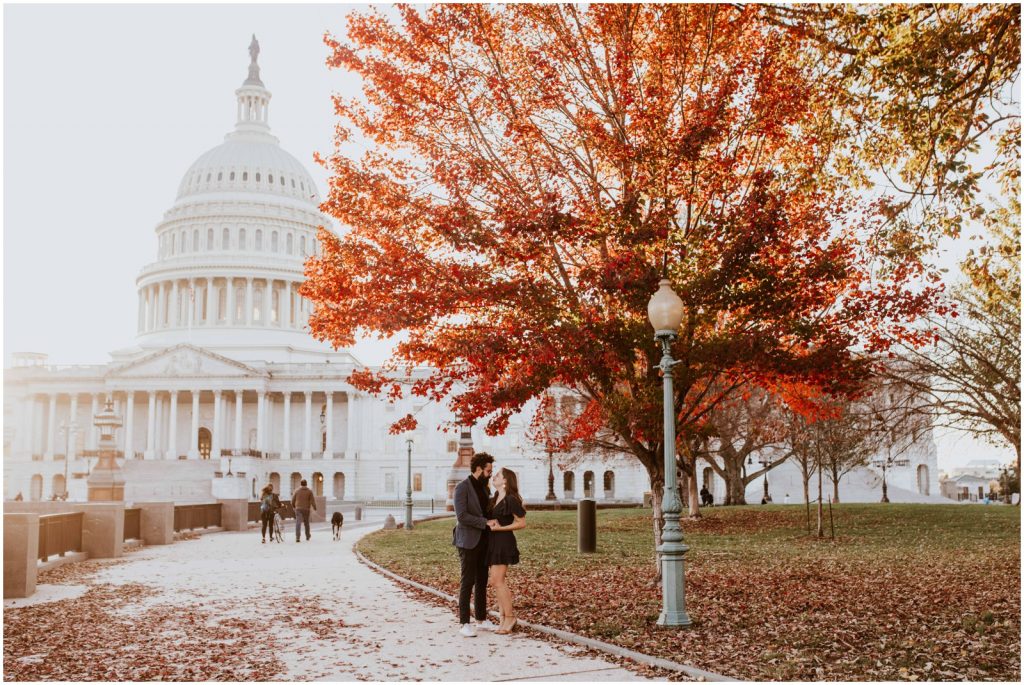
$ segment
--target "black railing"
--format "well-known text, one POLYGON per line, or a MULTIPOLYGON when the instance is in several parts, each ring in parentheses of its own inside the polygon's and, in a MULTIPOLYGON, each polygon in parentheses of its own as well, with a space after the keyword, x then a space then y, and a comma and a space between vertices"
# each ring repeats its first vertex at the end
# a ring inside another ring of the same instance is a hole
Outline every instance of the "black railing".
POLYGON ((44 515, 39 516, 39 535, 38 558, 45 563, 53 555, 58 555, 62 557, 69 551, 82 551, 82 534, 84 513, 80 512, 44 515))
POLYGON ((209 504, 176 505, 174 509, 174 530, 177 532, 199 528, 221 527, 221 503, 211 503, 209 504))
MULTIPOLYGON (((257 522, 261 521, 261 513, 260 508, 261 502, 248 502, 248 511, 247 520, 250 522, 257 522)), ((294 511, 290 501, 282 501, 279 513, 283 519, 287 519, 294 518, 294 511)))
POLYGON ((123 540, 142 539, 141 530, 141 509, 137 508, 126 508, 124 511, 124 525, 123 540))

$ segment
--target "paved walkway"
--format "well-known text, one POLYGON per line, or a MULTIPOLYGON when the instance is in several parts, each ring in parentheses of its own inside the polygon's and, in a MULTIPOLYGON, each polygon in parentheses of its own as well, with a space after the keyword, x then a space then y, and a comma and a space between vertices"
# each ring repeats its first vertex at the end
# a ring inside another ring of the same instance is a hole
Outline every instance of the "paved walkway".
MULTIPOLYGON (((287 669, 274 680, 433 680, 462 681, 551 680, 604 681, 642 680, 638 675, 611 662, 581 654, 581 648, 547 642, 518 633, 505 637, 481 631, 478 638, 461 638, 454 610, 422 602, 358 561, 351 548, 356 538, 380 526, 379 522, 347 525, 341 542, 332 541, 328 524, 314 525, 312 542, 295 543, 289 534, 283 544, 261 544, 258 531, 213 533, 171 545, 147 547, 128 554, 125 562, 104 567, 93 580, 98 583, 139 583, 159 591, 123 607, 125 612, 143 614, 150 608, 173 603, 184 608, 216 613, 217 618, 234 617, 257 625, 267 606, 294 617, 273 626, 274 650, 287 669)), ((258 638, 240 648, 254 651, 262 648, 258 638)), ((56 586, 40 586, 40 598, 51 595, 56 586)))

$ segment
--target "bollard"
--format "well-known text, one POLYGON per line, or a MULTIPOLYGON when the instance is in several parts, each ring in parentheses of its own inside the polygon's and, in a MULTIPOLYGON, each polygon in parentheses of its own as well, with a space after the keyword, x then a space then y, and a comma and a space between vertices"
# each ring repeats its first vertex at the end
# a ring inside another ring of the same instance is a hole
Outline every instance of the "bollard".
POLYGON ((388 514, 385 520, 384 525, 384 530, 394 530, 397 528, 396 523, 394 517, 390 514, 388 514))
POLYGON ((592 553, 596 552, 596 500, 584 498, 578 501, 578 551, 581 553, 592 553))
POLYGON ((355 508, 355 512, 354 517, 356 521, 358 521, 362 520, 362 507, 358 506, 356 507, 355 508))

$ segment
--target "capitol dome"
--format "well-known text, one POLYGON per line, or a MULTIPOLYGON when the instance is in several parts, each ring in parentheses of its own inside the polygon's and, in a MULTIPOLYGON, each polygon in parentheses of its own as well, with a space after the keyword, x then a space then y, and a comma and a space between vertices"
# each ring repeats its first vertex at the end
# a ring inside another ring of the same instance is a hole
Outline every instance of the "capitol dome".
POLYGON ((230 358, 248 362, 321 361, 347 354, 311 338, 307 327, 312 304, 299 294, 306 259, 320 250, 315 236, 319 227, 331 224, 319 210, 320 197, 311 175, 295 157, 280 147, 268 124, 270 93, 261 81, 257 61, 259 46, 254 37, 250 49, 249 76, 235 92, 237 100, 236 124, 222 143, 199 156, 182 178, 175 200, 157 227, 157 260, 143 267, 137 279, 139 298, 137 345, 143 351, 187 343, 215 351, 230 358))

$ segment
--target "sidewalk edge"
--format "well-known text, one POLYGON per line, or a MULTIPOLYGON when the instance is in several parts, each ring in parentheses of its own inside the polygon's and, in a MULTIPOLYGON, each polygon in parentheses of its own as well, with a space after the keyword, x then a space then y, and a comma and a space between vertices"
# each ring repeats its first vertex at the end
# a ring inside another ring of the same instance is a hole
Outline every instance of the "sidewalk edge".
MULTIPOLYGON (((570 632, 520 620, 521 624, 539 632, 551 635, 568 642, 578 644, 635 661, 642 664, 684 673, 692 677, 712 682, 740 682, 736 679, 662 658, 652 656, 616 645, 583 636, 570 632)), ((358 550, 352 549, 359 561, 380 573, 399 582, 429 593, 452 603, 458 603, 456 597, 399 575, 369 560, 358 550)))

